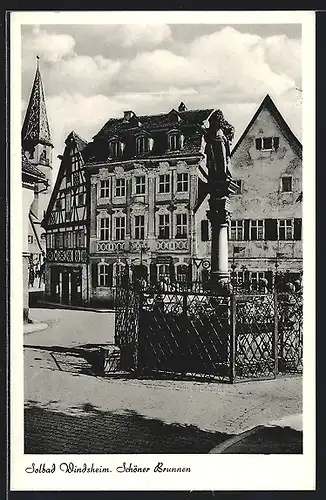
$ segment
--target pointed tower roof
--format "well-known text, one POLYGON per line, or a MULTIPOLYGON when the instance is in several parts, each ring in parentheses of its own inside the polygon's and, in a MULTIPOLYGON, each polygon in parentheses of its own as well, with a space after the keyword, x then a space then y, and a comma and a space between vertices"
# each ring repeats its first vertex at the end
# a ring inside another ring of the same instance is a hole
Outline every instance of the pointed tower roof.
POLYGON ((50 129, 48 121, 46 109, 44 89, 39 66, 39 56, 37 56, 37 65, 35 77, 29 101, 22 128, 22 141, 23 147, 25 143, 34 144, 34 145, 39 143, 52 146, 51 139, 50 129))

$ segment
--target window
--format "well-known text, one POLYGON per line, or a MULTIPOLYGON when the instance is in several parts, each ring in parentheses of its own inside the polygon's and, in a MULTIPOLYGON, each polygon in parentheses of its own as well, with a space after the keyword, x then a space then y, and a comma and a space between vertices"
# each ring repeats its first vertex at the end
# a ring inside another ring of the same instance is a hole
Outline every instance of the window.
POLYGON ((149 141, 147 137, 143 136, 136 138, 136 152, 139 154, 144 153, 149 151, 149 141))
POLYGON ((283 241, 284 240, 292 240, 294 236, 294 226, 293 219, 281 219, 279 220, 278 221, 278 239, 283 241))
POLYGON ((145 194, 145 176, 136 176, 135 179, 135 193, 138 194, 145 194))
POLYGON ((98 282, 99 286, 103 286, 105 287, 109 286, 109 266, 106 264, 99 264, 98 269, 98 282))
POLYGON ((159 193, 169 193, 170 191, 170 175, 168 174, 164 174, 159 176, 159 193))
POLYGON ((180 135, 177 133, 173 133, 168 136, 168 144, 169 150, 179 150, 181 146, 181 144, 180 135))
POLYGON ((283 176, 281 180, 281 188, 282 192, 292 192, 292 177, 290 176, 283 176))
POLYGON ((33 243, 33 235, 28 235, 28 243, 31 244, 33 243))
POLYGON ((168 264, 159 264, 158 266, 157 264, 158 278, 161 279, 165 277, 170 277, 170 265, 168 264))
POLYGON ((125 239, 125 217, 116 217, 115 220, 115 239, 119 241, 125 239))
POLYGON ((61 211, 62 207, 61 199, 57 199, 56 202, 55 206, 56 210, 61 211))
POLYGON ((177 176, 177 192, 187 192, 188 190, 188 173, 178 173, 177 176))
POLYGON ((77 197, 77 206, 79 206, 79 207, 84 205, 84 193, 79 193, 77 197))
POLYGON ((145 225, 144 215, 138 215, 134 217, 135 225, 135 239, 142 240, 144 239, 145 225))
POLYGON ((186 282, 188 278, 188 267, 185 265, 181 265, 178 265, 176 269, 176 280, 179 282, 186 282))
POLYGON ((120 155, 121 149, 119 141, 111 141, 109 147, 111 156, 114 157, 116 157, 120 155))
POLYGON ((176 238, 187 238, 187 214, 177 214, 176 217, 176 238))
MULTIPOLYGON (((85 241, 84 232, 83 230, 80 230, 76 231, 76 246, 80 248, 85 246, 85 241)), ((107 239, 109 239, 108 236, 107 239)), ((105 218, 104 220, 106 220, 105 218)))
POLYGON ((274 149, 275 150, 277 150, 279 146, 279 137, 264 137, 260 138, 257 138, 255 141, 257 151, 258 150, 266 150, 270 151, 274 149))
POLYGON ((234 194, 241 194, 242 192, 242 180, 233 180, 233 181, 236 185, 237 186, 236 190, 234 194))
POLYGON ((242 220, 232 220, 230 223, 230 240, 235 240, 233 241, 240 240, 244 240, 244 221, 242 220))
POLYGON ((102 180, 100 183, 100 198, 106 198, 110 197, 109 180, 102 180))
POLYGON ((164 215, 159 215, 159 233, 158 238, 161 239, 169 239, 170 235, 170 215, 168 214, 162 214, 164 215))
POLYGON ((116 179, 116 187, 115 194, 118 198, 119 197, 125 196, 125 179, 116 179))
POLYGON ((264 220, 251 220, 250 223, 250 240, 264 240, 264 220))
POLYGON ((107 241, 110 239, 109 232, 109 218, 100 218, 100 240, 103 241, 107 241))

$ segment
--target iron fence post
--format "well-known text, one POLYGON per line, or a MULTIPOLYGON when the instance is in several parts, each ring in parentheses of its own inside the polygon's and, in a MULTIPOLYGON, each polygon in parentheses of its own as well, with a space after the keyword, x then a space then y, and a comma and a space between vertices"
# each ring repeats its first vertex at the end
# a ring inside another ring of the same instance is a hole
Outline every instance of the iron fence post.
POLYGON ((233 383, 236 377, 236 367, 235 363, 236 351, 236 297, 234 293, 232 293, 230 298, 231 306, 231 313, 230 344, 230 382, 233 383))
POLYGON ((277 291, 275 287, 274 294, 274 325, 273 340, 273 344, 274 366, 274 374, 277 375, 279 371, 279 366, 278 339, 279 330, 278 313, 278 300, 277 291))
POLYGON ((183 307, 182 305, 183 309, 181 310, 183 310, 183 314, 186 315, 187 313, 187 294, 185 291, 183 294, 183 307))

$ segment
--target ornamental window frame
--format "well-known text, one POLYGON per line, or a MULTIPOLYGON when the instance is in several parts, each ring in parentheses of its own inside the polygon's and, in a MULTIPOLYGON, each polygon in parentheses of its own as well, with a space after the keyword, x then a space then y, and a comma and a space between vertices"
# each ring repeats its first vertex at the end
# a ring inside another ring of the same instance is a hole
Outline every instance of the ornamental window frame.
POLYGON ((145 238, 145 215, 143 214, 136 214, 138 215, 134 215, 134 239, 139 240, 144 240, 145 238))
POLYGON ((120 198, 122 198, 126 196, 126 179, 122 177, 115 179, 115 197, 120 198))
POLYGON ((114 233, 115 241, 123 241, 125 240, 126 228, 126 219, 125 215, 119 215, 114 217, 114 233))
POLYGON ((98 275, 98 286, 101 287, 109 287, 109 279, 110 275, 109 268, 109 264, 104 262, 100 262, 97 267, 98 275))
POLYGON ((110 217, 108 216, 103 216, 98 218, 98 235, 99 241, 110 241, 110 228, 111 224, 110 217))
POLYGON ((158 214, 158 239, 163 240, 169 240, 171 237, 171 213, 167 212, 163 213, 158 214))
POLYGON ((175 238, 178 239, 186 239, 188 236, 188 213, 186 212, 175 213, 175 238))
POLYGON ((158 193, 161 194, 167 194, 171 193, 171 174, 169 173, 160 173, 158 179, 158 193))
POLYGON ((176 177, 176 192, 181 193, 187 193, 189 190, 189 173, 187 172, 177 172, 176 177))
POLYGON ((135 178, 135 194, 138 195, 142 195, 146 193, 146 176, 144 175, 136 175, 135 178))
POLYGON ((99 198, 103 199, 104 198, 109 198, 110 196, 110 179, 101 179, 99 185, 99 198))

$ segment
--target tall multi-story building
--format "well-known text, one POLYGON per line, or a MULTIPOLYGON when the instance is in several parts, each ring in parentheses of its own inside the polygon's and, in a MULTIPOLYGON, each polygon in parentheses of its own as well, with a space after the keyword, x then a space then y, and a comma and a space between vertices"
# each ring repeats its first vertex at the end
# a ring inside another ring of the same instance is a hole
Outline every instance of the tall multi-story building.
POLYGON ((178 107, 165 114, 138 117, 133 111, 125 111, 123 117, 109 120, 86 147, 70 150, 68 140, 44 226, 47 232, 47 281, 46 296, 53 300, 70 303, 74 300, 75 293, 68 279, 64 280, 58 267, 74 267, 71 257, 74 246, 70 242, 68 233, 72 226, 69 214, 67 220, 67 194, 73 187, 66 184, 67 171, 70 167, 72 157, 78 157, 80 175, 85 176, 81 182, 85 195, 83 204, 85 208, 83 222, 86 233, 83 245, 76 248, 87 251, 80 294, 84 303, 107 298, 116 284, 123 269, 128 269, 131 278, 143 277, 154 283, 162 277, 190 280, 196 276, 193 262, 197 255, 196 234, 196 210, 206 187, 201 178, 205 165, 203 126, 208 126, 210 118, 217 112, 213 109, 188 110, 182 102, 178 107))
MULTIPOLYGON (((262 279, 266 279, 271 286, 276 274, 280 276, 286 274, 285 279, 292 281, 299 279, 302 271, 302 245, 301 238, 302 216, 302 147, 268 94, 262 102, 232 151, 232 174, 239 191, 231 196, 231 217, 229 229, 229 264, 235 280, 239 283, 246 282, 258 283, 262 279)), ((209 204, 206 198, 198 210, 202 214, 197 218, 200 225, 197 229, 198 252, 201 257, 210 257, 210 236, 209 221, 204 217, 209 204)))

